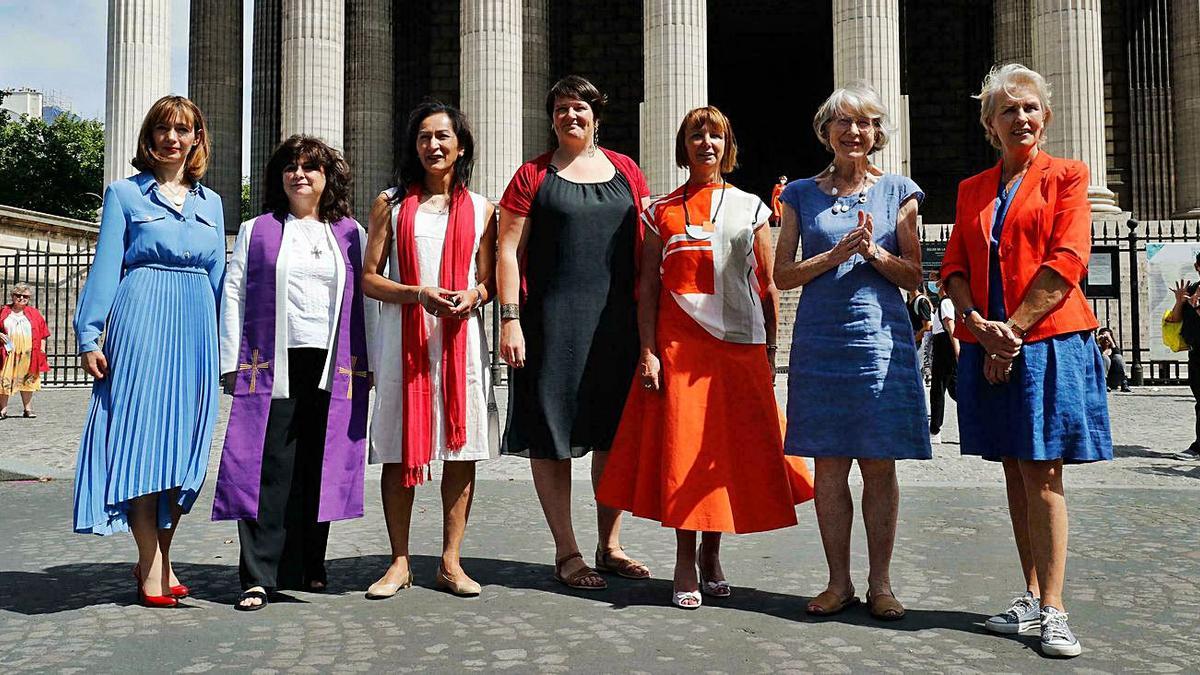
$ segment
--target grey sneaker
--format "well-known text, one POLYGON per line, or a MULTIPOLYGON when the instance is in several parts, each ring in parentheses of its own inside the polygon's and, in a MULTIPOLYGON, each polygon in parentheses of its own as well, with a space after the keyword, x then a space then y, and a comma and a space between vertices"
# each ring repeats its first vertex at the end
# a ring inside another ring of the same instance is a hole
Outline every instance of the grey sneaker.
POLYGON ((1080 655, 1082 651, 1081 645, 1068 626, 1068 614, 1060 611, 1056 607, 1048 606, 1041 611, 1041 651, 1046 656, 1072 657, 1080 655))
POLYGON ((1041 625, 1041 608, 1039 599, 1033 596, 1031 592, 1027 591, 1022 595, 1013 599, 1008 610, 1001 614, 988 618, 984 626, 992 632, 1004 634, 1017 634, 1041 625))

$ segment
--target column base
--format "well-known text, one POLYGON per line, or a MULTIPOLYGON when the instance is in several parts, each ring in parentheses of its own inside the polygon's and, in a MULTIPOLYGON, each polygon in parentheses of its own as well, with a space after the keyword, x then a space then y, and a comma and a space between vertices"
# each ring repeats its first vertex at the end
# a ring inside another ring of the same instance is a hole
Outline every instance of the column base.
POLYGON ((1193 207, 1175 212, 1171 217, 1173 219, 1200 219, 1200 205, 1198 205, 1193 207))
POLYGON ((1116 201, 1115 194, 1103 186, 1092 185, 1088 187, 1088 199, 1093 213, 1116 214, 1121 212, 1121 209, 1117 206, 1116 201))

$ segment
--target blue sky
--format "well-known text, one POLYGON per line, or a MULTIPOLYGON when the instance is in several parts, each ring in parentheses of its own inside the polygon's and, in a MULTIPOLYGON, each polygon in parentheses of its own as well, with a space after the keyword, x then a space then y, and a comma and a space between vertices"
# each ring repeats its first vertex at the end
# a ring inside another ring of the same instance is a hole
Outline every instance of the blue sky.
MULTIPOLYGON (((106 0, 0 0, 0 88, 29 87, 56 95, 66 100, 70 109, 83 117, 103 120, 105 99, 107 4, 106 0)), ((171 81, 173 93, 187 95, 189 0, 171 0, 171 81)), ((250 63, 252 2, 245 2, 243 146, 243 174, 247 171, 249 161, 250 63)))

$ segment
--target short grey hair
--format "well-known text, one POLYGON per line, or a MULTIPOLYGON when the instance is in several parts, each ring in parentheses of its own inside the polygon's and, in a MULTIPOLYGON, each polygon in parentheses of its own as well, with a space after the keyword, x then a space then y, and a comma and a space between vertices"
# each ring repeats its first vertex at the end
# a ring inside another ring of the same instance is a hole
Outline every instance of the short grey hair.
MULTIPOLYGON (((1048 127, 1053 116, 1051 105, 1051 87, 1045 78, 1039 73, 1019 63, 1006 63, 993 66, 983 80, 980 92, 971 96, 981 101, 980 122, 991 145, 998 149, 1003 148, 999 139, 990 128, 989 121, 996 111, 998 106, 997 98, 1002 93, 1011 98, 1016 98, 1015 94, 1018 89, 1030 89, 1038 98, 1044 112, 1044 126, 1048 127)), ((1038 143, 1045 142, 1044 133, 1038 143)))
POLYGON ((818 109, 813 120, 813 128, 818 138, 827 150, 833 152, 828 133, 828 126, 837 116, 866 117, 875 121, 875 139, 870 155, 886 147, 891 135, 894 131, 889 112, 875 89, 863 82, 857 82, 835 90, 818 109))

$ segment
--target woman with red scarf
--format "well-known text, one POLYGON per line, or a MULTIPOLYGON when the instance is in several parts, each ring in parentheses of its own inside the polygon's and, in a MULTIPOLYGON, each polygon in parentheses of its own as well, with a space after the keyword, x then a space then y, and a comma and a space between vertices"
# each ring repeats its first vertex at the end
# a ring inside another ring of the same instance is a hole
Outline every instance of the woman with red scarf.
POLYGON ((0 307, 0 358, 0 419, 7 419, 9 396, 20 391, 23 407, 23 418, 36 418, 31 405, 33 394, 41 389, 40 374, 49 370, 45 349, 45 341, 50 335, 45 319, 31 304, 31 289, 26 283, 17 283, 11 291, 12 303, 0 307))
POLYGON ((376 365, 376 393, 370 461, 383 464, 381 490, 393 561, 383 576, 368 589, 367 598, 384 599, 413 584, 409 555, 409 534, 415 487, 429 477, 431 460, 442 460, 443 546, 435 584, 456 595, 478 595, 481 587, 461 568, 460 549, 474 494, 475 462, 496 456, 494 433, 490 431, 488 350, 480 308, 494 293, 495 242, 494 205, 468 188, 474 157, 474 141, 464 114, 451 106, 428 101, 410 115, 397 184, 377 197, 371 215, 363 282, 366 294, 383 302, 376 365))

